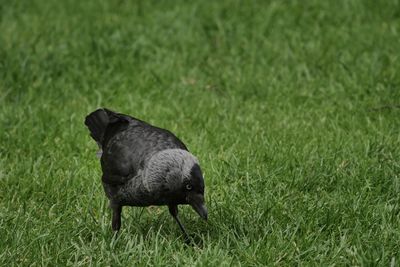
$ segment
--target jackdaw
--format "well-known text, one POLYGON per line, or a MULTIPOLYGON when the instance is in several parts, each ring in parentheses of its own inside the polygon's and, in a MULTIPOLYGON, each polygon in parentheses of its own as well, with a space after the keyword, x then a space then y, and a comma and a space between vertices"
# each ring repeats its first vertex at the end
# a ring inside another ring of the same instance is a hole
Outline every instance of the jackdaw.
POLYGON ((102 171, 102 183, 112 211, 112 229, 117 232, 121 226, 121 212, 123 206, 137 206, 141 207, 153 205, 167 205, 170 213, 176 221, 188 241, 188 236, 184 227, 178 217, 178 204, 189 204, 203 219, 207 220, 207 211, 204 199, 204 179, 197 158, 189 152, 185 144, 169 131, 164 129, 153 126, 143 121, 130 116, 114 112, 105 108, 101 108, 89 114, 85 120, 85 125, 89 128, 91 137, 96 141, 100 149, 99 153, 102 171))

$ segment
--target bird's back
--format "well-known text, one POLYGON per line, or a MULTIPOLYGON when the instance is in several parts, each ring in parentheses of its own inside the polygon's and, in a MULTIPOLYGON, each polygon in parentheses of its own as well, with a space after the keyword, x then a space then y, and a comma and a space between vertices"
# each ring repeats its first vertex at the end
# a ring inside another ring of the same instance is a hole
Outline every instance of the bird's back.
POLYGON ((170 131, 156 127, 130 116, 113 112, 106 109, 99 109, 87 116, 85 122, 91 132, 91 136, 98 142, 103 151, 101 160, 103 175, 111 177, 116 176, 126 177, 127 176, 132 177, 136 176, 139 171, 144 168, 151 156, 160 151, 167 149, 180 149, 187 150, 186 146, 173 134, 170 131))
POLYGON ((146 124, 140 123, 142 124, 131 123, 126 130, 117 133, 107 142, 103 148, 102 163, 103 171, 109 171, 116 174, 135 176, 138 170, 143 169, 150 157, 156 153, 163 150, 177 148, 187 150, 184 144, 176 137, 171 133, 165 130, 146 124))

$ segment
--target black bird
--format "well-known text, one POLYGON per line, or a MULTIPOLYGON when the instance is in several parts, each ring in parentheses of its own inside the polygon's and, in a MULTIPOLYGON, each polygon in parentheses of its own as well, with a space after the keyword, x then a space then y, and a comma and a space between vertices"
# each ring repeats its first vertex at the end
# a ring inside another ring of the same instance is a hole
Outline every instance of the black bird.
POLYGON ((188 241, 188 235, 178 217, 178 204, 189 204, 203 219, 207 220, 207 210, 204 203, 204 179, 197 158, 190 153, 184 143, 168 130, 162 129, 130 116, 118 113, 102 108, 93 112, 86 117, 85 122, 90 131, 91 137, 96 141, 100 148, 100 152, 102 172, 102 183, 112 211, 112 229, 117 232, 121 226, 121 212, 123 206, 137 206, 142 207, 152 205, 167 205, 170 213, 176 221, 188 241))

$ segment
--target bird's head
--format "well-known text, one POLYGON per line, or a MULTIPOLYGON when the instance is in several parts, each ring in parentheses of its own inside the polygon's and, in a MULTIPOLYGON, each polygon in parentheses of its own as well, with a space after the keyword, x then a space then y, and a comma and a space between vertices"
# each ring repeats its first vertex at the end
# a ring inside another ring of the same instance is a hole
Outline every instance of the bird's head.
POLYGON ((205 185, 204 184, 204 179, 197 158, 187 151, 179 149, 167 149, 153 155, 146 166, 144 184, 147 189, 151 192, 156 192, 160 194, 166 202, 171 202, 165 204, 189 204, 203 219, 207 220, 207 209, 205 205, 204 194, 205 185))
POLYGON ((204 219, 207 220, 208 213, 205 205, 204 196, 204 179, 200 167, 198 163, 194 163, 191 168, 190 173, 183 181, 183 190, 187 203, 191 205, 194 210, 204 219))

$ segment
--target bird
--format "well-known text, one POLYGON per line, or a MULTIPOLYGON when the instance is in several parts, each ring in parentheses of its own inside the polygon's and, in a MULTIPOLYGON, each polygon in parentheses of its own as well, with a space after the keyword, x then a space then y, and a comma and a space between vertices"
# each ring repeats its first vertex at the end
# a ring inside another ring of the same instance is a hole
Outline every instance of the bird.
POLYGON ((106 108, 100 108, 87 115, 84 122, 90 132, 90 136, 95 140, 99 147, 99 154, 102 173, 101 179, 105 194, 109 200, 109 205, 112 211, 112 230, 118 232, 121 227, 121 217, 122 207, 127 206, 143 207, 150 206, 168 206, 169 212, 178 225, 186 240, 189 240, 189 236, 178 216, 178 205, 190 205, 201 218, 207 221, 208 215, 204 197, 205 187, 203 174, 198 159, 192 154, 181 140, 168 130, 154 126, 146 122, 128 115, 112 111, 106 108))

